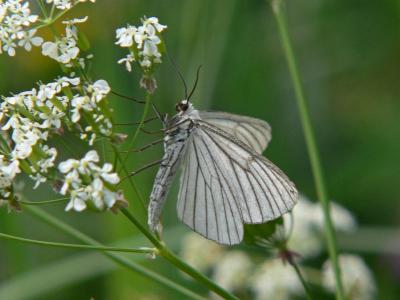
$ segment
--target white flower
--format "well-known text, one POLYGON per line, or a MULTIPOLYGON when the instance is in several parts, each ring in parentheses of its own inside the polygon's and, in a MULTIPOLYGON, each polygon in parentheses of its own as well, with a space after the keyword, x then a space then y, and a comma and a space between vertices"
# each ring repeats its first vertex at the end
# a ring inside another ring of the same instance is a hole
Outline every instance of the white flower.
POLYGON ((58 168, 60 172, 65 174, 70 172, 71 170, 76 169, 78 168, 80 163, 78 160, 74 159, 69 159, 66 161, 64 161, 59 164, 58 168))
POLYGON ((29 30, 28 28, 39 19, 37 15, 32 15, 30 10, 28 1, 9 0, 4 2, 0 1, 0 54, 3 50, 13 57, 16 53, 15 48, 19 45, 29 51, 31 49, 31 45, 37 45, 41 42, 39 37, 34 37, 35 30, 29 30))
POLYGON ((71 9, 73 5, 72 1, 68 0, 46 0, 47 3, 53 3, 56 8, 62 10, 67 10, 71 9))
POLYGON ((107 163, 101 167, 96 164, 99 162, 99 156, 95 150, 90 150, 81 160, 71 159, 60 163, 58 167, 61 173, 66 174, 63 181, 63 185, 60 191, 62 195, 71 195, 71 200, 67 206, 66 210, 70 210, 83 211, 86 207, 86 202, 90 201, 100 210, 109 209, 114 210, 118 207, 127 204, 121 193, 110 190, 110 186, 113 186, 118 183, 120 179, 116 173, 111 173, 112 169, 112 165, 107 163))
POLYGON ((80 114, 80 110, 84 108, 89 111, 91 108, 89 104, 90 102, 90 98, 87 96, 77 96, 79 97, 74 97, 71 102, 72 107, 75 107, 70 111, 72 112, 71 121, 75 123, 79 121, 81 116, 80 114))
POLYGON ((205 271, 214 265, 220 258, 223 253, 223 248, 217 244, 192 232, 185 235, 182 241, 182 246, 181 255, 184 260, 189 264, 197 269, 201 271, 205 271))
POLYGON ((66 28, 66 32, 65 36, 61 38, 54 42, 44 42, 42 45, 42 53, 44 56, 48 56, 53 59, 63 64, 69 64, 73 60, 77 58, 80 50, 77 46, 77 36, 76 27, 67 25, 66 28))
POLYGON ((42 45, 42 54, 45 56, 49 56, 50 58, 57 59, 58 55, 58 47, 56 43, 52 42, 44 42, 42 45))
MULTIPOLYGON (((354 232, 357 227, 357 223, 353 215, 347 209, 335 202, 331 202, 331 214, 332 220, 336 229, 336 230, 344 232, 354 232)), ((324 226, 324 217, 322 209, 317 209, 316 216, 315 214, 316 220, 316 224, 322 229, 324 226)))
POLYGON ((150 24, 159 32, 161 32, 167 28, 167 26, 160 24, 158 18, 154 17, 150 17, 150 18, 145 19, 143 23, 146 24, 144 25, 150 24))
MULTIPOLYGON (((79 3, 87 2, 87 0, 47 0, 45 1, 49 4, 53 3, 53 4, 57 9, 62 10, 69 10, 74 6, 79 3)), ((95 0, 90 0, 90 2, 95 3, 95 0)))
POLYGON ((111 89, 107 81, 103 80, 97 80, 91 87, 93 91, 93 93, 92 95, 97 102, 98 102, 104 98, 111 90, 111 89))
POLYGON ((116 38, 118 39, 116 43, 116 44, 121 46, 122 47, 129 47, 133 45, 133 38, 137 31, 137 28, 134 26, 129 25, 125 28, 126 27, 118 28, 116 31, 116 38))
POLYGON ((288 264, 283 264, 279 259, 269 259, 262 264, 255 272, 250 280, 250 288, 254 291, 256 300, 272 299, 277 300, 287 300, 292 299, 292 296, 297 295, 303 295, 303 288, 293 268, 288 264))
POLYGON ((232 291, 237 290, 244 287, 248 278, 248 275, 251 270, 252 266, 251 260, 243 251, 234 250, 226 253, 216 264, 213 275, 213 279, 221 286, 228 290, 232 291))
POLYGON ((288 243, 288 248, 300 254, 302 258, 312 257, 320 253, 323 241, 322 240, 315 225, 315 205, 306 198, 301 196, 297 204, 292 211, 291 215, 288 214, 284 215, 284 225, 287 231, 292 230, 288 243))
POLYGON ((75 170, 72 171, 68 173, 65 177, 63 185, 60 190, 60 194, 65 195, 66 195, 70 188, 74 188, 81 185, 81 180, 77 171, 75 170))
POLYGON ((154 63, 161 63, 161 50, 160 45, 162 41, 160 33, 167 27, 158 23, 158 19, 154 17, 150 18, 143 18, 141 26, 137 27, 129 25, 126 27, 120 28, 116 30, 116 36, 117 40, 116 44, 122 47, 132 47, 136 48, 136 52, 130 49, 130 53, 124 58, 120 59, 117 63, 125 63, 126 69, 131 72, 131 62, 137 61, 142 68, 149 70, 154 63))
POLYGON ((99 161, 99 157, 96 151, 94 150, 90 150, 81 160, 79 164, 78 171, 82 174, 89 174, 92 170, 96 170, 96 172, 98 168, 94 163, 100 162, 99 161))
POLYGON ((18 173, 20 173, 19 162, 18 160, 14 160, 8 163, 5 160, 4 156, 2 155, 0 155, 0 171, 1 177, 6 178, 10 179, 8 180, 13 180, 18 173))
POLYGON ((67 211, 69 211, 73 209, 78 212, 80 212, 87 208, 86 202, 88 198, 88 195, 83 191, 78 190, 74 190, 72 191, 71 192, 71 198, 65 209, 67 211))
MULTIPOLYGON (((339 258, 342 274, 342 280, 346 295, 346 299, 357 300, 364 300, 375 299, 376 287, 372 273, 366 264, 359 256, 351 255, 341 255, 339 258)), ((327 260, 323 267, 323 283, 326 288, 332 292, 335 292, 336 287, 334 274, 331 262, 327 260)))
POLYGON ((36 46, 40 46, 43 42, 43 38, 35 36, 36 30, 31 30, 29 31, 24 31, 23 37, 22 37, 18 43, 19 46, 24 47, 26 51, 30 51, 32 49, 32 45, 36 46))
POLYGON ((88 16, 84 16, 86 17, 79 18, 75 18, 70 20, 65 20, 61 22, 64 24, 69 25, 73 25, 86 22, 88 20, 88 16))
POLYGON ((126 63, 125 64, 125 66, 128 72, 131 72, 132 70, 132 68, 131 63, 135 61, 134 57, 130 52, 127 56, 119 60, 118 59, 118 64, 126 63))
POLYGON ((113 169, 113 166, 109 163, 105 163, 101 169, 99 171, 100 175, 102 178, 103 179, 111 184, 115 184, 119 183, 120 180, 118 175, 115 173, 111 173, 113 169))
POLYGON ((12 39, 7 39, 3 40, 4 45, 3 46, 3 50, 6 51, 9 56, 15 56, 16 53, 15 48, 17 46, 12 39))

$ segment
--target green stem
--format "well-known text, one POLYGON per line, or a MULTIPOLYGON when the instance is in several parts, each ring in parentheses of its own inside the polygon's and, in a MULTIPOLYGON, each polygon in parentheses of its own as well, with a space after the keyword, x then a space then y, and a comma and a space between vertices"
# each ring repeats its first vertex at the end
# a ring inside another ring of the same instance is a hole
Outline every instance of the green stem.
POLYGON ((64 201, 71 199, 68 197, 65 197, 61 198, 55 199, 43 201, 29 201, 19 200, 18 202, 22 204, 29 205, 37 205, 52 204, 62 202, 66 202, 64 201))
POLYGON ((284 51, 293 83, 301 121, 306 143, 311 166, 318 197, 323 209, 324 217, 324 224, 329 254, 334 268, 337 294, 337 300, 344 300, 344 294, 339 263, 338 260, 336 236, 330 213, 330 203, 328 198, 321 164, 308 109, 307 103, 303 89, 289 34, 284 8, 284 4, 283 0, 272 0, 272 9, 276 19, 284 51))
POLYGON ((148 230, 138 222, 134 216, 126 209, 122 208, 121 211, 136 227, 140 230, 159 251, 159 255, 184 272, 200 283, 206 286, 210 290, 214 292, 225 299, 229 299, 231 300, 235 299, 239 299, 221 287, 204 275, 193 268, 182 260, 168 249, 165 244, 160 241, 148 230))
POLYGON ((162 242, 157 239, 151 232, 136 219, 134 215, 129 212, 126 208, 121 208, 120 210, 128 219, 131 223, 135 225, 146 237, 152 244, 158 248, 158 249, 163 248, 163 246, 162 242))
POLYGON ((42 0, 38 0, 35 2, 37 2, 40 9, 46 19, 48 19, 48 15, 46 9, 46 8, 42 0))
POLYGON ((41 246, 54 247, 68 248, 83 249, 91 250, 108 251, 119 252, 136 253, 140 253, 153 254, 157 252, 157 249, 144 247, 138 248, 129 248, 109 247, 105 246, 87 245, 74 244, 64 243, 50 242, 38 240, 24 238, 8 234, 0 233, 0 238, 17 241, 25 243, 33 244, 41 246))
POLYGON ((292 260, 289 260, 290 265, 293 267, 298 277, 302 284, 306 294, 306 296, 308 300, 312 300, 313 299, 311 295, 311 293, 307 283, 306 282, 299 267, 294 260, 295 259, 290 259, 292 260))
MULTIPOLYGON (((119 264, 130 269, 139 274, 149 278, 174 290, 191 299, 205 300, 206 299, 180 285, 154 272, 149 270, 144 267, 116 254, 107 252, 102 250, 102 253, 109 258, 119 264)), ((68 235, 80 241, 85 243, 90 244, 97 246, 101 246, 97 241, 72 227, 69 225, 55 218, 39 208, 35 207, 27 206, 24 208, 44 222, 58 229, 68 235)))

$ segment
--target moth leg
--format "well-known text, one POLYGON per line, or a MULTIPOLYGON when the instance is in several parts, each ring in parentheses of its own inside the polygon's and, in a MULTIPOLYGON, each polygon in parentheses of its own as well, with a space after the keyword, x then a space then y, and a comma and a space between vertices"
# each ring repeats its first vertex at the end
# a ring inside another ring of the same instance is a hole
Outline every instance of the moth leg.
MULTIPOLYGON (((139 125, 142 123, 140 122, 129 122, 125 123, 116 123, 113 125, 120 126, 128 126, 139 125)), ((145 124, 151 122, 151 121, 159 119, 159 117, 157 116, 153 117, 152 117, 148 119, 144 120, 143 124, 145 124)))
POLYGON ((136 148, 124 151, 120 151, 124 153, 135 152, 141 152, 153 146, 163 142, 165 140, 163 139, 158 139, 140 148, 136 148))
POLYGON ((161 160, 154 161, 147 164, 137 170, 132 172, 121 180, 121 182, 126 179, 130 177, 134 176, 143 171, 153 166, 155 166, 160 164, 166 159, 159 159, 161 160))

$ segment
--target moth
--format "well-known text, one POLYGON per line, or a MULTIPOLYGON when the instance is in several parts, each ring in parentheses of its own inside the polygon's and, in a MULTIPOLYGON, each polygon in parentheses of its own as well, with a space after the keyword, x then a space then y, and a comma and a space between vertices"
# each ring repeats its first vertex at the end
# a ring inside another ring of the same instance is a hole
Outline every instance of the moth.
POLYGON ((160 230, 160 216, 172 182, 178 170, 182 166, 182 172, 177 204, 177 213, 180 220, 193 230, 206 238, 225 245, 239 244, 243 238, 243 223, 256 224, 275 219, 292 209, 297 202, 298 194, 295 186, 282 171, 271 162, 261 155, 271 139, 271 129, 267 122, 258 119, 222 112, 208 112, 196 110, 188 100, 183 100, 176 105, 177 114, 166 122, 164 142, 164 155, 155 179, 148 208, 148 225, 152 231, 160 230))

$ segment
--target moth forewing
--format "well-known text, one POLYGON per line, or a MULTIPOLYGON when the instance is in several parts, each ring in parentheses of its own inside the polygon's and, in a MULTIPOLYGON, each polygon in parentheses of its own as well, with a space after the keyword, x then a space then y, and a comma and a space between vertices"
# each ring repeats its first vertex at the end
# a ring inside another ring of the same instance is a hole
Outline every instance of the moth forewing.
POLYGON ((150 198, 149 211, 149 225, 152 230, 156 229, 164 202, 173 179, 179 165, 183 163, 177 206, 178 216, 187 226, 207 238, 222 244, 230 245, 239 243, 243 238, 243 223, 253 224, 260 223, 277 218, 292 208, 297 200, 297 191, 294 185, 282 171, 260 154, 267 145, 271 138, 271 132, 268 123, 257 119, 224 113, 197 112, 191 104, 184 100, 177 107, 181 110, 173 117, 170 129, 166 130, 165 143, 165 158, 158 171, 150 198))

